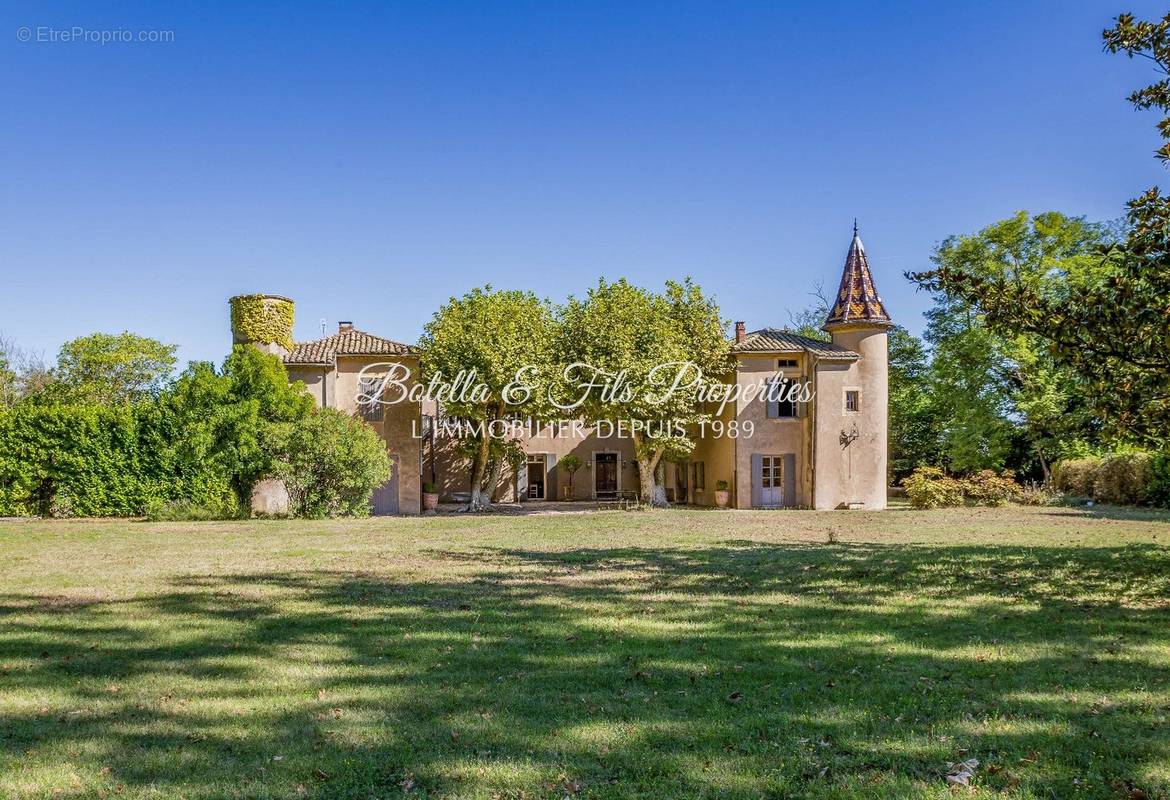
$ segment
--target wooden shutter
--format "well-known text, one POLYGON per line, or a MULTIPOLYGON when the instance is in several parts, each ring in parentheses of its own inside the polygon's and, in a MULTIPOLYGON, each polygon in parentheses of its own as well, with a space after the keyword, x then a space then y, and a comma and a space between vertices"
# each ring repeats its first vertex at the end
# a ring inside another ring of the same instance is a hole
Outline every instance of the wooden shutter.
POLYGON ((783 454, 783 488, 782 505, 786 507, 794 507, 796 504, 796 481, 795 454, 783 454))
POLYGON ((762 506, 762 454, 755 453, 751 455, 751 502, 752 506, 757 508, 762 506))

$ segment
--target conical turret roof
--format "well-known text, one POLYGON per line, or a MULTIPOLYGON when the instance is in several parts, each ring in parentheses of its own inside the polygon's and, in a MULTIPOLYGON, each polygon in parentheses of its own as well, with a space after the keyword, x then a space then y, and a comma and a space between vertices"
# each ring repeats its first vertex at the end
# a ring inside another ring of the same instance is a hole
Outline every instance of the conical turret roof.
POLYGON ((876 290, 864 248, 855 221, 853 237, 846 259, 843 274, 837 294, 827 319, 822 327, 828 329, 850 324, 891 325, 891 320, 876 290))

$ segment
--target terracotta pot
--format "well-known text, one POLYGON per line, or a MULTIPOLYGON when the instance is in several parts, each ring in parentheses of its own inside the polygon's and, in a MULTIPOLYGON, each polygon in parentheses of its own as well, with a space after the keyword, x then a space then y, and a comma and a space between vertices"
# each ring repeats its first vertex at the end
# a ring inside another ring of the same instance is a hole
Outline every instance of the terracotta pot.
POLYGON ((718 508, 726 508, 729 506, 730 496, 729 490, 715 490, 714 495, 715 503, 718 508))
POLYGON ((439 496, 437 493, 422 493, 422 506, 424 511, 434 511, 437 507, 439 496))

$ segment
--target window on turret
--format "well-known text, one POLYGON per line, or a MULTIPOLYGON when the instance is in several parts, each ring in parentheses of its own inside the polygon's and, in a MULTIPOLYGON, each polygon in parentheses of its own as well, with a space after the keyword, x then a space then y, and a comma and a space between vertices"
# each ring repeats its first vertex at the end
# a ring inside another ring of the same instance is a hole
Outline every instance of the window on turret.
POLYGON ((844 407, 846 412, 859 412, 860 408, 860 392, 857 390, 846 390, 844 407))

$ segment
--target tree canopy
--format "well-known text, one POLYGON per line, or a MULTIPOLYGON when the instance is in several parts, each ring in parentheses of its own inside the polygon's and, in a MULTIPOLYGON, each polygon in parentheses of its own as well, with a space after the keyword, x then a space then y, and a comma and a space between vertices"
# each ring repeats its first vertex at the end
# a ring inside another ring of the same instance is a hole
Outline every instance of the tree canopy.
MULTIPOLYGON (((1155 186, 1129 202, 1122 237, 1102 237, 1086 225, 1079 234, 1066 225, 1051 233, 1041 224, 1023 241, 1036 247, 1020 251, 994 243, 976 257, 937 262, 934 269, 909 275, 920 285, 958 299, 979 310, 989 327, 1006 335, 1029 334, 1043 341, 1054 364, 1071 369, 1086 382, 1085 394, 1109 435, 1158 445, 1166 442, 1170 427, 1170 202, 1155 186), (1092 237, 1100 240, 1089 253, 1078 251, 1092 237)), ((1124 13, 1103 35, 1107 51, 1148 58, 1163 75, 1170 73, 1170 14, 1158 22, 1139 21, 1124 13)), ((1136 109, 1158 109, 1163 115, 1157 127, 1165 141, 1155 154, 1165 162, 1170 158, 1170 79, 1162 79, 1129 95, 1136 109)))
POLYGON ((479 423, 478 433, 466 443, 472 455, 471 508, 478 511, 489 507, 506 461, 515 456, 507 442, 497 436, 495 443, 487 426, 496 421, 538 416, 546 411, 556 325, 551 305, 530 292, 511 290, 495 290, 489 285, 450 299, 426 325, 420 343, 420 366, 427 379, 439 375, 452 382, 461 371, 474 374, 474 380, 487 390, 476 397, 456 398, 444 404, 443 414, 479 423))
POLYGON ((656 293, 622 280, 610 283, 602 279, 582 299, 570 298, 561 313, 560 363, 590 365, 566 376, 565 399, 571 403, 581 399, 580 412, 589 422, 607 421, 631 426, 643 500, 659 506, 667 501, 655 473, 663 457, 684 458, 694 449, 694 426, 711 419, 700 400, 700 389, 720 379, 730 368, 727 323, 720 318, 718 306, 693 281, 667 282, 664 292, 656 293), (591 370, 598 370, 600 376, 620 382, 626 391, 608 392, 591 370), (685 365, 687 377, 675 391, 667 392, 685 365), (586 380, 595 385, 583 391, 581 386, 586 380))
POLYGON ((132 402, 148 396, 157 396, 167 384, 174 370, 176 346, 128 332, 117 334, 96 333, 69 341, 62 346, 54 374, 55 379, 72 399, 105 404, 132 402))

